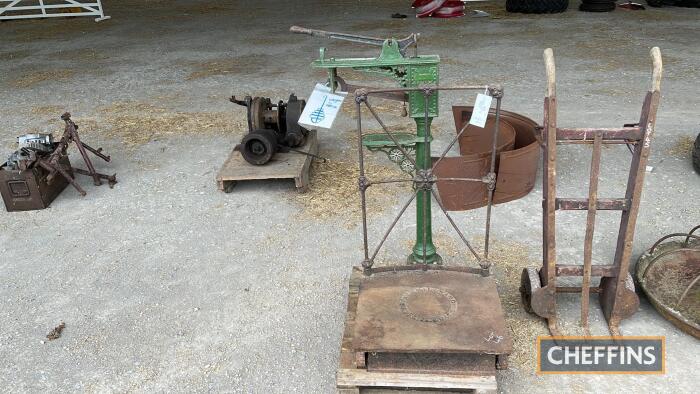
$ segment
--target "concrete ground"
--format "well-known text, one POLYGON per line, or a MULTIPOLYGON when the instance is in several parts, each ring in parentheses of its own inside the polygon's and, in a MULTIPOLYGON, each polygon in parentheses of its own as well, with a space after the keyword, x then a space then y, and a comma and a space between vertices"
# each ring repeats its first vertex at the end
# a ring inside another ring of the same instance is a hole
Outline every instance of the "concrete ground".
MULTIPOLYGON (((567 13, 543 16, 506 14, 501 3, 478 4, 495 17, 446 20, 389 19, 392 12, 412 13, 407 1, 194 2, 196 1, 105 1, 111 20, 97 24, 88 18, 0 23, 0 143, 6 156, 11 153, 15 136, 30 131, 62 131, 58 116, 66 109, 73 113, 86 141, 112 154, 112 163, 98 163, 99 170, 118 173, 119 183, 113 190, 79 179, 89 193, 83 198, 69 188, 47 210, 21 213, 0 212, 0 359, 0 386, 9 392, 207 392, 333 392, 350 268, 361 260, 361 239, 355 216, 340 208, 319 216, 314 199, 299 200, 290 181, 241 183, 230 195, 218 191, 213 177, 242 133, 241 110, 226 101, 226 96, 250 94, 284 98, 291 90, 304 97, 325 75, 308 67, 322 45, 334 56, 376 55, 376 49, 287 34, 290 24, 377 36, 422 32, 420 52, 442 56, 441 83, 502 83, 505 87, 504 107, 541 121, 544 89, 543 48, 554 47, 558 67, 559 123, 571 126, 618 126, 638 119, 642 98, 650 83, 648 50, 658 44, 664 57, 663 95, 633 248, 634 260, 659 237, 700 224, 700 177, 692 171, 687 142, 700 131, 697 117, 700 52, 696 28, 700 10, 669 7, 636 12, 580 13, 574 1, 567 13), (67 326, 61 338, 47 342, 45 335, 62 320, 67 326)), ((665 376, 587 375, 536 376, 532 362, 536 335, 547 333, 543 322, 525 314, 519 306, 505 307, 521 353, 498 378, 502 392, 691 392, 698 384, 699 342, 674 328, 643 299, 640 311, 621 325, 626 335, 664 335, 668 344, 665 376), (527 321, 535 334, 517 331, 527 321)), ((522 254, 522 265, 497 271, 500 283, 516 283, 502 288, 503 303, 516 304, 519 267, 538 262, 541 253, 540 184, 524 199, 495 207, 492 238, 522 254)), ((560 155, 560 196, 585 195, 590 149, 566 147, 560 155)), ((600 196, 621 196, 630 155, 622 146, 605 149, 600 196)), ((559 260, 581 262, 584 215, 559 214, 559 260)), ((332 130, 320 132, 323 154, 333 159, 349 154, 354 115, 343 112, 332 130)), ((595 261, 604 263, 612 258, 618 215, 599 214, 595 261)), ((402 262, 414 231, 409 218, 400 224, 382 259, 402 262)), ((576 331, 579 306, 578 296, 561 296, 560 305, 566 332, 576 331)), ((470 239, 481 236, 484 213, 480 210, 454 215, 470 239)), ((449 104, 471 101, 471 97, 443 94, 436 129, 450 130, 449 104)), ((370 220, 374 237, 390 223, 400 204, 394 201, 370 220)), ((606 327, 594 297, 591 315, 593 334, 606 334, 606 327)), ((437 218, 449 245, 457 239, 437 218)), ((407 124, 392 112, 386 111, 391 124, 407 124)), ((437 133, 437 145, 444 144, 451 133, 437 133)), ((359 81, 389 83, 371 75, 359 81)), ((357 205, 338 196, 338 205, 357 205)), ((318 187, 312 196, 329 197, 318 187)))

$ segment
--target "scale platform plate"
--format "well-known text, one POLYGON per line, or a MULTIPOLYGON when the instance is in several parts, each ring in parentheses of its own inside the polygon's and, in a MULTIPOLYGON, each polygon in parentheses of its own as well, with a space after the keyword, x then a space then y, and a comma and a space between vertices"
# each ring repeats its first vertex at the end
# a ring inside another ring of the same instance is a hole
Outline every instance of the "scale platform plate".
POLYGON ((355 352, 430 353, 468 353, 498 355, 511 353, 512 341, 507 331, 503 312, 493 277, 483 277, 475 273, 442 270, 409 270, 382 272, 361 279, 360 283, 352 346, 355 352))

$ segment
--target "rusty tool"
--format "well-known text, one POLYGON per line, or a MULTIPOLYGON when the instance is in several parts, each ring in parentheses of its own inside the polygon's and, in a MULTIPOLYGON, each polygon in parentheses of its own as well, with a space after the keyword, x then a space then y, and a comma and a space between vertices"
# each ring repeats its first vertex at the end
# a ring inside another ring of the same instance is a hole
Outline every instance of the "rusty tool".
POLYGON ((527 310, 547 319, 549 328, 553 335, 558 335, 556 307, 556 294, 563 292, 580 292, 582 296, 581 324, 588 332, 588 305, 590 292, 599 292, 599 300, 610 331, 614 335, 620 335, 619 327, 620 321, 636 312, 639 302, 629 270, 632 243, 651 141, 653 137, 657 110, 659 105, 662 62, 659 48, 655 47, 650 52, 652 60, 652 85, 644 100, 639 123, 620 128, 561 128, 557 126, 556 107, 555 67, 552 49, 545 50, 544 55, 547 77, 547 92, 544 105, 544 125, 541 138, 544 146, 543 209, 543 266, 539 269, 530 267, 523 270, 520 289, 524 305, 527 310), (593 144, 593 155, 590 174, 588 198, 556 198, 557 146, 565 144, 593 144), (556 263, 555 214, 557 210, 584 210, 588 212, 584 250, 584 266, 556 263), (600 199, 597 195, 601 150, 604 144, 624 144, 631 148, 632 157, 625 198, 600 199), (602 265, 592 263, 592 248, 595 218, 597 210, 618 210, 622 211, 615 256, 612 264, 602 265), (564 287, 556 285, 559 277, 582 277, 582 287, 564 287), (599 287, 590 287, 591 277, 601 277, 599 287))
POLYGON ((109 187, 112 188, 117 183, 116 174, 108 175, 97 172, 87 152, 92 153, 106 162, 111 162, 111 157, 103 154, 101 148, 95 149, 84 143, 80 139, 78 132, 78 127, 71 119, 71 114, 67 112, 60 117, 65 123, 64 134, 52 152, 48 157, 39 159, 37 164, 49 171, 47 179, 50 184, 58 173, 67 180, 82 196, 86 195, 86 193, 75 180, 71 174, 57 165, 62 156, 67 156, 67 150, 71 143, 75 143, 88 170, 77 168, 71 168, 76 173, 92 177, 94 185, 98 186, 102 184, 102 179, 107 180, 109 187))

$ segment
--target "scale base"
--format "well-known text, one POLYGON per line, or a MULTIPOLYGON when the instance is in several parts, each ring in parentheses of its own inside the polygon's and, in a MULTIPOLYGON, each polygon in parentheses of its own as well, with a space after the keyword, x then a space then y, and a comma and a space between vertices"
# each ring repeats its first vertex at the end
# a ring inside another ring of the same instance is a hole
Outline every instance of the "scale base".
POLYGON ((422 255, 418 256, 412 253, 408 256, 406 260, 408 265, 417 264, 423 265, 426 264, 433 264, 440 265, 443 263, 443 259, 439 254, 435 253, 431 256, 426 256, 425 262, 422 255))
POLYGON ((340 363, 336 378, 339 391, 345 393, 356 393, 361 388, 377 387, 392 388, 474 390, 478 392, 497 392, 496 370, 507 368, 507 357, 512 348, 512 342, 505 325, 505 320, 493 278, 481 276, 479 269, 422 265, 378 268, 369 276, 363 275, 361 268, 354 268, 350 280, 345 329, 341 347, 340 363))

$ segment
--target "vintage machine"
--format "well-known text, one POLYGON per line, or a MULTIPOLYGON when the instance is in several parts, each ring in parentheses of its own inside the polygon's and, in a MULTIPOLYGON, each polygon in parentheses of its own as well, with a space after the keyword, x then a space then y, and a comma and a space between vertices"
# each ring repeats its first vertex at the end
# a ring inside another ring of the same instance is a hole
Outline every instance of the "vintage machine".
POLYGON ((294 149, 305 144, 309 130, 297 124, 305 106, 306 102, 291 94, 287 102, 281 101, 273 104, 270 98, 246 96, 243 100, 238 100, 234 95, 229 101, 247 108, 247 114, 248 132, 236 148, 248 163, 256 165, 263 165, 269 162, 277 152, 298 151, 294 149))
POLYGON ((482 85, 447 87, 438 85, 439 56, 417 54, 417 33, 402 39, 384 39, 315 30, 294 26, 292 32, 381 46, 381 52, 377 58, 345 58, 327 57, 324 47, 311 66, 328 70, 328 85, 334 89, 345 83, 338 74, 339 69, 348 68, 394 79, 399 88, 380 89, 358 87, 354 92, 357 114, 358 156, 359 174, 358 183, 361 203, 364 256, 359 267, 354 267, 350 280, 347 312, 337 379, 338 390, 345 393, 358 393, 361 387, 385 387, 427 389, 468 389, 491 392, 496 390, 496 368, 507 368, 507 358, 512 346, 491 269, 488 249, 491 209, 496 182, 496 148, 501 117, 502 88, 496 85, 482 85), (493 122, 481 130, 491 145, 489 167, 484 177, 471 177, 461 174, 441 177, 436 170, 467 127, 460 129, 447 148, 437 158, 431 155, 431 122, 438 114, 438 94, 445 90, 469 90, 487 93, 495 103, 493 122), (437 197, 435 186, 440 181, 472 182, 484 185, 488 189, 484 252, 478 253, 437 197), (413 189, 396 218, 370 253, 366 193, 385 184, 398 182, 412 183, 413 189), (447 220, 473 255, 479 267, 444 264, 432 241, 432 201, 437 203, 447 220), (375 267, 375 259, 399 220, 415 200, 416 211, 416 242, 404 264, 375 267), (376 97, 408 102, 408 114, 416 123, 416 133, 396 133, 388 130, 371 102, 376 97), (400 165, 406 176, 398 179, 376 179, 364 166, 365 151, 388 151, 391 159, 400 165), (366 107, 383 130, 382 134, 363 134, 362 106, 366 107))

